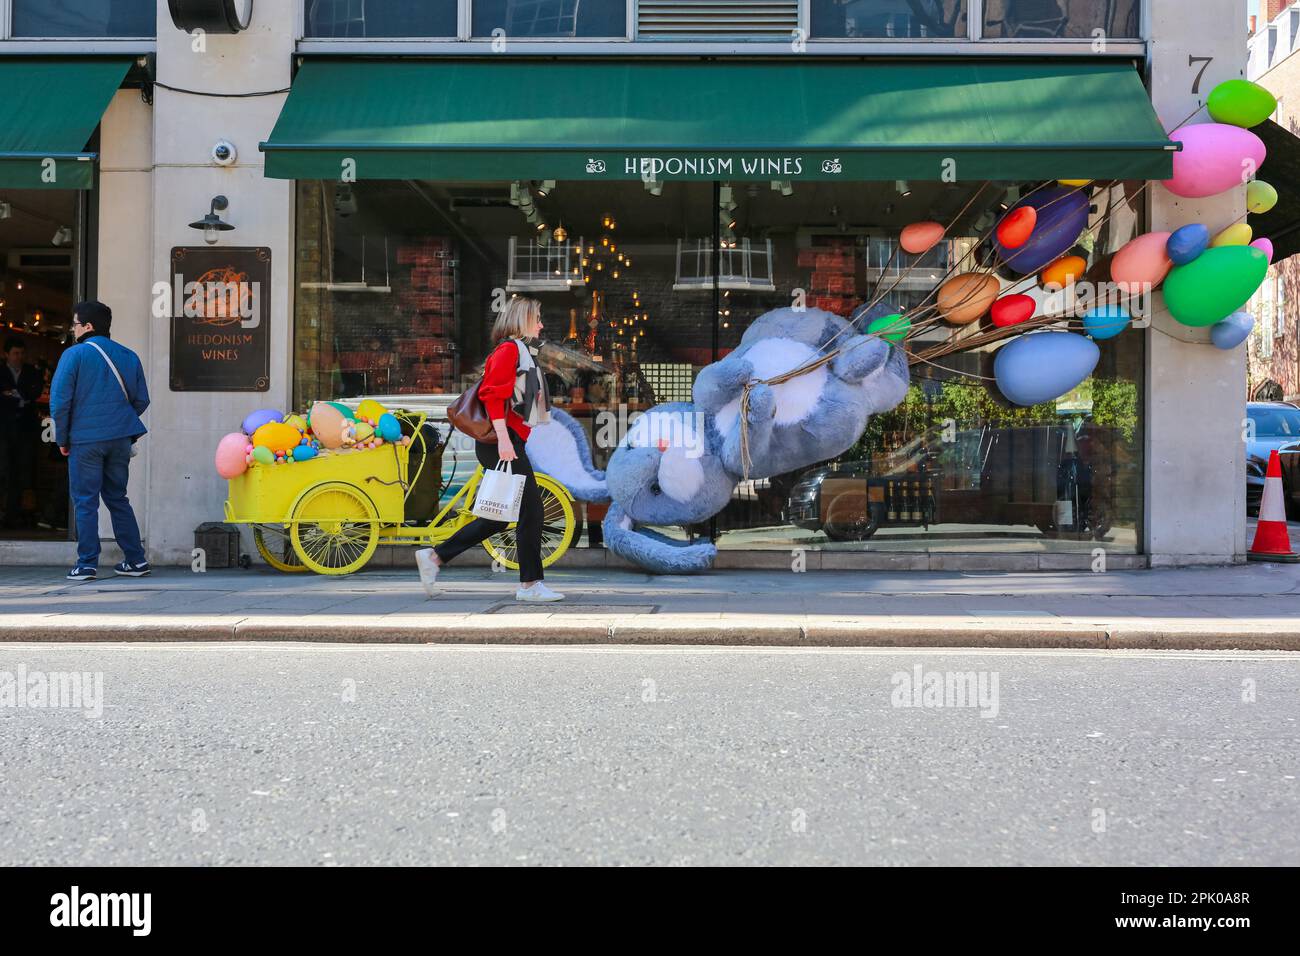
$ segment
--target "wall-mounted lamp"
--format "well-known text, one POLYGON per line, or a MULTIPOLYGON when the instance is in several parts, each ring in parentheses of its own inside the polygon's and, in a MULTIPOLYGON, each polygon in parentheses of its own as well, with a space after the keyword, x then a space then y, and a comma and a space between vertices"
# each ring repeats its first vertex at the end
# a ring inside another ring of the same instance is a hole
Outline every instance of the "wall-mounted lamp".
POLYGON ((905 180, 896 180, 895 186, 896 190, 900 197, 906 198, 910 195, 912 191, 909 183, 905 180))
POLYGON ((73 234, 71 228, 66 226, 59 226, 50 242, 56 247, 64 247, 72 244, 73 240, 73 234))
POLYGON ((228 209, 228 199, 221 194, 212 199, 209 213, 200 220, 190 223, 189 227, 203 231, 205 244, 217 244, 221 232, 234 230, 235 226, 222 220, 218 212, 228 209))
POLYGON ((12 208, 10 204, 11 203, 0 201, 0 220, 10 219, 12 213, 12 208))

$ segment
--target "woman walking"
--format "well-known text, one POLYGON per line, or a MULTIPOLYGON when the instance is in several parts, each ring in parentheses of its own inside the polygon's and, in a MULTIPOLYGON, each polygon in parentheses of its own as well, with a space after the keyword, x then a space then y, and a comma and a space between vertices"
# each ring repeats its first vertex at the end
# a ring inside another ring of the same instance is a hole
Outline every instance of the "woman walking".
MULTIPOLYGON (((501 462, 510 462, 514 473, 527 476, 515 533, 521 582, 515 600, 529 602, 559 601, 565 597, 544 585, 541 555, 542 505, 539 488, 524 447, 532 425, 549 422, 549 403, 543 378, 524 340, 538 338, 543 328, 540 303, 536 299, 513 297, 492 325, 492 339, 496 346, 487 360, 478 394, 493 424, 496 442, 475 442, 476 457, 484 469, 493 469, 501 462)), ((431 598, 437 595, 436 579, 441 567, 466 550, 507 528, 507 522, 477 518, 437 547, 415 552, 422 585, 431 598)))

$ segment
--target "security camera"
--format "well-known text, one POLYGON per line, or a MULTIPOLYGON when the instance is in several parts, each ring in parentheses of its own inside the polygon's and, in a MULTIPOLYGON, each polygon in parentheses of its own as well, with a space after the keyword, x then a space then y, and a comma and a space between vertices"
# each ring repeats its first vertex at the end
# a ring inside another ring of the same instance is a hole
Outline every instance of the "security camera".
POLYGON ((218 165, 227 166, 234 164, 237 157, 237 151, 235 145, 226 140, 220 140, 212 146, 210 155, 213 162, 218 165))

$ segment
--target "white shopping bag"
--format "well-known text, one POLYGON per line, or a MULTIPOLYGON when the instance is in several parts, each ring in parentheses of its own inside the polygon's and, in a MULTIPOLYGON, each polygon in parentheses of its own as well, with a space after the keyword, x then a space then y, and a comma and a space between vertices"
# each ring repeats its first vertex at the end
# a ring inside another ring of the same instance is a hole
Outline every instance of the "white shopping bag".
POLYGON ((497 521, 514 522, 518 519, 526 478, 523 474, 515 475, 509 462, 499 462, 495 469, 485 471, 479 485, 471 513, 475 516, 497 521))

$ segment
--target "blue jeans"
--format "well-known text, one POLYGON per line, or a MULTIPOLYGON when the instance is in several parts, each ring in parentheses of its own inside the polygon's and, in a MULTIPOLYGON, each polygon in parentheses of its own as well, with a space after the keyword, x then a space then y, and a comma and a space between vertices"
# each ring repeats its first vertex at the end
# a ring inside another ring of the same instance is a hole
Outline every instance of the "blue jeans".
POLYGON ((78 566, 96 568, 101 552, 98 525, 98 510, 101 497, 110 514, 114 536, 128 563, 141 565, 146 561, 137 522, 127 497, 127 486, 132 442, 128 437, 106 441, 72 444, 69 457, 69 486, 74 505, 78 547, 78 566))

